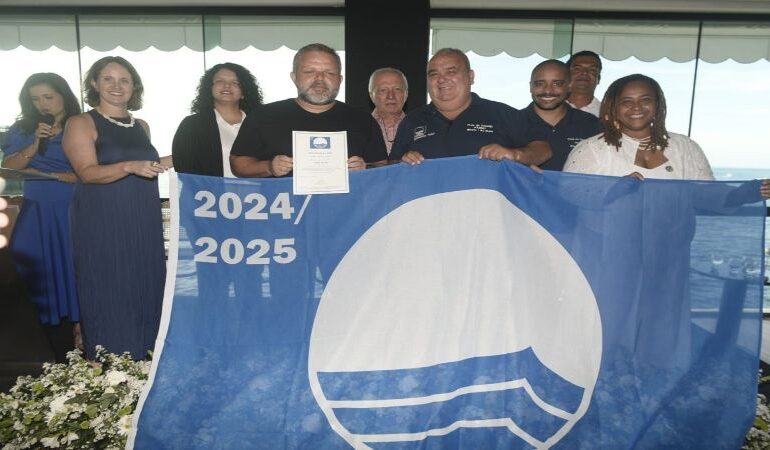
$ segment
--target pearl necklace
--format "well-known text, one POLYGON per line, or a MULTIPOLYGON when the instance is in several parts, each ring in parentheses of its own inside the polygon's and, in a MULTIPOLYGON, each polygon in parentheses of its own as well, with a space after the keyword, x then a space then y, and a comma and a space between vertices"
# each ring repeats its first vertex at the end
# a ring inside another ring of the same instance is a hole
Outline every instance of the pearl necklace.
POLYGON ((135 118, 128 112, 129 123, 125 123, 117 120, 103 113, 97 108, 96 111, 109 122, 121 127, 128 128, 134 127, 135 122, 135 118))

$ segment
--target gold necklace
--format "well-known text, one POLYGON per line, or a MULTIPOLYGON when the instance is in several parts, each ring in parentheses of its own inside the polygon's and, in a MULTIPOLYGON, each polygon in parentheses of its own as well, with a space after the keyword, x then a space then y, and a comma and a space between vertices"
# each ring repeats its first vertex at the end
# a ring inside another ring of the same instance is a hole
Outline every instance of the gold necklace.
POLYGON ((96 107, 96 111, 109 122, 121 127, 130 128, 134 126, 135 120, 133 116, 128 112, 129 123, 121 122, 103 113, 96 107))
POLYGON ((624 133, 623 136, 624 136, 633 141, 638 143, 637 150, 643 151, 654 150, 657 148, 651 144, 651 135, 640 139, 632 137, 624 133))

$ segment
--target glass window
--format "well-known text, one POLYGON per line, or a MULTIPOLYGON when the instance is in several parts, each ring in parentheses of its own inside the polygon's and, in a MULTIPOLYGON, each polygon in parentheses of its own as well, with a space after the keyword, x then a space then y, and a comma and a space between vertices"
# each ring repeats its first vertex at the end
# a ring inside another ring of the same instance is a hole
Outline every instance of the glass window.
POLYGON ((78 71, 78 61, 75 17, 71 15, 29 16, 19 16, 3 15, 0 19, 0 58, 3 62, 3 67, 0 71, 0 84, 4 87, 0 91, 0 128, 6 128, 12 124, 20 113, 18 98, 19 92, 24 82, 31 74, 39 72, 54 72, 66 79, 77 96, 80 92, 80 79, 78 71))
POLYGON ((717 177, 723 179, 749 179, 770 177, 770 151, 766 148, 770 139, 770 128, 766 125, 770 100, 770 86, 767 81, 770 70, 770 50, 770 23, 760 24, 714 23, 705 22, 703 26, 698 76, 696 85, 691 137, 699 143, 706 153, 717 177))
POLYGON ((654 78, 661 86, 665 95, 667 104, 667 113, 666 126, 669 131, 687 135, 689 131, 689 124, 699 27, 697 22, 600 21, 576 20, 574 30, 573 53, 584 50, 591 50, 602 56, 602 76, 594 96, 601 100, 607 88, 614 80, 633 73, 640 73, 654 78))
POLYGON ((466 52, 475 73, 473 91, 482 97, 505 103, 517 108, 524 108, 530 103, 529 84, 531 71, 535 65, 546 59, 556 58, 564 60, 568 56, 572 37, 572 20, 525 20, 433 19, 431 22, 431 55, 439 49, 447 47, 460 49, 466 52))
MULTIPOLYGON (((0 108, 0 145, 3 141, 4 131, 13 124, 21 112, 18 99, 21 88, 28 77, 34 73, 43 72, 57 73, 66 80, 75 94, 80 97, 80 80, 78 70, 78 59, 75 15, 41 15, 29 16, 3 15, 0 19, 0 59, 4 63, 0 72, 0 108)), ((3 195, 23 195, 22 185, 20 181, 9 180, 3 195)))
MULTIPOLYGON (((307 17, 222 16, 205 16, 206 68, 220 63, 229 62, 240 64, 250 70, 255 76, 262 90, 265 103, 296 97, 296 89, 288 74, 292 71, 292 63, 296 50, 309 43, 321 42, 337 50, 342 62, 343 75, 345 66, 344 37, 344 23, 341 17, 315 18, 307 17)), ((341 101, 345 100, 344 82, 337 97, 341 101)))

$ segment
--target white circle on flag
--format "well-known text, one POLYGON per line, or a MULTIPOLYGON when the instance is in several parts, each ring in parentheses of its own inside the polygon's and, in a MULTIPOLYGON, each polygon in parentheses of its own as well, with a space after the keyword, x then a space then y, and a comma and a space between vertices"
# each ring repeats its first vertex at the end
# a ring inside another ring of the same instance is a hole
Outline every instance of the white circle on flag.
MULTIPOLYGON (((551 446, 565 435, 587 410, 600 367, 602 346, 601 323, 596 299, 578 264, 551 234, 497 191, 478 189, 436 194, 411 201, 390 212, 363 234, 342 259, 327 283, 318 308, 311 336, 308 366, 311 389, 335 431, 354 447, 368 448, 364 443, 378 438, 349 432, 334 414, 335 403, 326 398, 318 373, 353 373, 423 368, 475 358, 511 354, 531 349, 540 363, 570 383, 584 389, 580 407, 562 415, 567 423, 547 440, 534 442, 551 446)), ((533 438, 512 423, 510 430, 531 443, 533 438)), ((404 439, 415 440, 420 436, 413 434, 404 439)))

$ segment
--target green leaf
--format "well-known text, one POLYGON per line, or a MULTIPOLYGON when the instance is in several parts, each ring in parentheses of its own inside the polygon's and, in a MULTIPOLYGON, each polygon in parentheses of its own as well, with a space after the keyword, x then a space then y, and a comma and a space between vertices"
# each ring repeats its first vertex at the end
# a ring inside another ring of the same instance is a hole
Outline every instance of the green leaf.
POLYGON ((90 421, 86 420, 83 421, 79 423, 81 424, 79 425, 81 429, 86 430, 90 428, 90 421))
POLYGON ((113 393, 108 393, 110 394, 105 394, 101 397, 100 402, 100 407, 103 409, 114 403, 118 400, 118 396, 117 395, 113 393))
POLYGON ((768 423, 759 417, 755 417, 754 423, 754 427, 764 431, 768 431, 768 423))
POLYGON ((98 405, 94 404, 90 404, 86 407, 85 411, 86 415, 90 418, 92 418, 96 417, 99 413, 99 409, 98 405))
POLYGON ((11 417, 8 417, 0 421, 0 428, 12 427, 14 422, 15 422, 15 418, 11 417))
POLYGON ((88 399, 88 395, 86 394, 79 394, 69 399, 64 402, 66 404, 85 403, 88 399))
POLYGON ((132 413, 133 409, 133 405, 126 405, 117 412, 118 417, 122 416, 127 415, 132 413))

